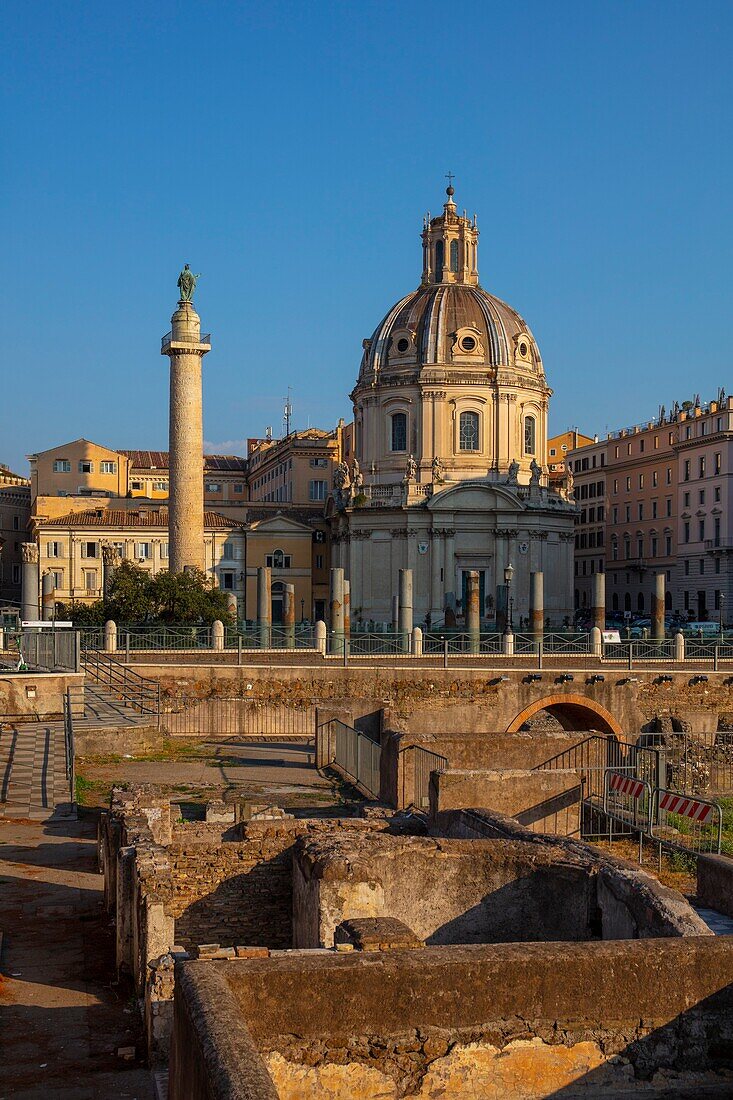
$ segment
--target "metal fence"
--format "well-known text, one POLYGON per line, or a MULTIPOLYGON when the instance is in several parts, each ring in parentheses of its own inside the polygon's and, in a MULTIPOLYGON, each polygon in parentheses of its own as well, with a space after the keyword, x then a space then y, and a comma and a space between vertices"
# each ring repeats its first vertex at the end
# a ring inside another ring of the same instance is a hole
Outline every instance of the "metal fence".
POLYGON ((315 707, 310 706, 299 708, 270 704, 259 704, 252 700, 240 697, 213 697, 174 703, 161 714, 161 727, 167 733, 173 736, 245 737, 249 738, 274 737, 283 739, 313 737, 315 729, 315 707))
POLYGON ((344 776, 359 786, 374 798, 378 800, 380 791, 380 771, 381 749, 379 744, 372 740, 369 736, 334 718, 335 734, 335 753, 332 763, 344 776))
POLYGON ((409 781, 409 767, 405 766, 408 760, 403 760, 402 772, 403 776, 403 805, 409 805, 411 801, 417 808, 424 809, 429 808, 429 790, 430 776, 432 772, 445 772, 449 766, 449 762, 446 757, 426 749, 421 746, 411 746, 404 750, 405 756, 411 758, 413 778, 413 794, 411 799, 404 787, 409 781))
POLYGON ((80 668, 80 649, 79 632, 66 629, 45 629, 41 630, 6 631, 5 644, 9 652, 18 654, 18 660, 26 664, 29 668, 47 671, 65 671, 78 672, 80 668))
POLYGON ((654 793, 649 833, 658 842, 660 849, 664 847, 696 855, 708 853, 721 853, 723 817, 721 806, 707 799, 692 798, 664 788, 657 788, 654 793))
POLYGON ((646 743, 660 744, 666 764, 666 774, 661 777, 661 785, 677 792, 706 797, 733 797, 733 731, 718 730, 698 733, 679 731, 656 734, 643 735, 646 743))

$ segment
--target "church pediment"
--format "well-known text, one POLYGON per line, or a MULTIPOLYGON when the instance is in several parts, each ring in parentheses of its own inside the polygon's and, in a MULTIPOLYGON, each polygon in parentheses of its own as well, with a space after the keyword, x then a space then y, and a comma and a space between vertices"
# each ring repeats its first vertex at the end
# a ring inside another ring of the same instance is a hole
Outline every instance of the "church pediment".
POLYGON ((511 489, 496 483, 467 481, 446 489, 434 495, 428 503, 428 509, 432 512, 476 511, 495 512, 515 512, 525 510, 525 505, 511 489))

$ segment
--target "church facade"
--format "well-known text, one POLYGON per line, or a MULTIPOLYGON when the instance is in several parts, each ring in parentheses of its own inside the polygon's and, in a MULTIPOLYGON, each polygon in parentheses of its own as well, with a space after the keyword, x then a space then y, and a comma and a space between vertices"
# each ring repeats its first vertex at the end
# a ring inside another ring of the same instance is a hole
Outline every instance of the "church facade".
POLYGON ((573 562, 575 509, 571 480, 556 490, 549 489, 546 461, 548 409, 551 396, 538 346, 521 315, 479 286, 477 219, 458 214, 450 186, 441 216, 424 218, 422 284, 392 307, 364 345, 359 377, 351 395, 354 413, 353 462, 340 465, 328 509, 332 530, 332 565, 343 567, 350 584, 351 622, 390 622, 400 567, 413 570, 414 622, 434 627, 461 622, 465 605, 465 573, 479 571, 482 620, 489 625, 506 604, 505 569, 512 565, 511 596, 515 628, 528 613, 530 572, 544 572, 545 614, 554 628, 573 615, 573 562))

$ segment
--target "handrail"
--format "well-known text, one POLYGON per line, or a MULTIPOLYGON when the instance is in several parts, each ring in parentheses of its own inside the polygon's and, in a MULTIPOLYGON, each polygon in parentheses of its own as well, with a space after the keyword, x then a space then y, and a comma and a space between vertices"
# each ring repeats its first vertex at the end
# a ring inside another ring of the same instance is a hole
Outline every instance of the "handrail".
POLYGON ((82 659, 85 673, 101 685, 107 687, 122 700, 123 704, 127 705, 143 714, 155 714, 158 725, 160 721, 160 684, 156 681, 144 677, 116 659, 110 654, 89 649, 85 647, 82 653, 82 659))

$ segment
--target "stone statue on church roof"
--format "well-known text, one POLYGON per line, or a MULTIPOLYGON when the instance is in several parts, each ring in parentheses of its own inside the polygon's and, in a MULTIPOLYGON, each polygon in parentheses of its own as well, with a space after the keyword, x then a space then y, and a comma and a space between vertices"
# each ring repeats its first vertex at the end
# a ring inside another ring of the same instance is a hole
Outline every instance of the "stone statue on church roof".
POLYGON ((530 467, 531 474, 530 479, 530 486, 539 486, 542 468, 535 458, 533 458, 530 467))
POLYGON ((512 486, 518 485, 519 462, 515 459, 513 459, 508 468, 507 485, 512 486))

